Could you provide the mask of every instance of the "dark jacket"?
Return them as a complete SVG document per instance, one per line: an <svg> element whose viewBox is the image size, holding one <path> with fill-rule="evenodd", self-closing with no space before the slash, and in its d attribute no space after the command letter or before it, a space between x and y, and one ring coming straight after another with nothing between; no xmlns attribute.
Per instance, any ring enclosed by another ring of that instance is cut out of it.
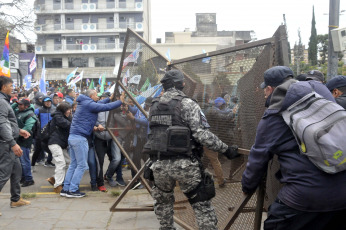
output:
<svg viewBox="0 0 346 230"><path fill-rule="evenodd" d="M5 147L1 145L4 144L9 144L11 148L12 147L17 144L15 140L15 139L19 137L19 128L17 124L17 120L14 112L11 106L10 105L10 96L0 92L0 147Z"/></svg>
<svg viewBox="0 0 346 230"><path fill-rule="evenodd" d="M27 131L30 132L31 136L30 137L26 139L20 136L17 140L18 145L22 146L20 147L30 148L33 142L33 136L32 129L35 124L36 120L38 119L35 114L34 111L34 106L31 104L28 108L23 111L19 111L18 104L14 103L12 106L16 116L18 125L19 128Z"/></svg>
<svg viewBox="0 0 346 230"><path fill-rule="evenodd" d="M108 111L119 107L122 103L121 101L117 101L109 103L110 99L109 98L96 102L88 96L84 95L80 95L77 99L78 106L74 115L71 126L70 133L71 134L79 135L87 138L91 135L94 126L96 122L98 117L98 113L104 111Z"/></svg>
<svg viewBox="0 0 346 230"><path fill-rule="evenodd" d="M60 146L63 149L67 148L68 144L68 139L70 130L71 122L71 118L66 117L62 112L57 110L52 114L51 129L51 133L50 137L48 141L48 145L56 144Z"/></svg>
<svg viewBox="0 0 346 230"><path fill-rule="evenodd" d="M41 124L41 129L48 124L48 122L52 119L51 114L55 112L55 109L52 105L50 108L46 107L43 105L42 107L35 109L35 113L39 119Z"/></svg>
<svg viewBox="0 0 346 230"><path fill-rule="evenodd" d="M335 99L337 103L345 109L346 109L346 93L342 94L342 95Z"/></svg>
<svg viewBox="0 0 346 230"><path fill-rule="evenodd" d="M346 171L335 174L328 174L319 169L305 156L300 153L298 145L291 130L286 124L281 115L281 111L286 109L303 96L311 92L311 88L303 84L309 84L309 82L300 82L303 86L298 89L295 93L285 97L287 88L278 86L269 99L269 107L265 112L257 128L255 143L251 149L246 169L243 174L242 181L242 188L244 192L249 193L254 191L260 182L267 169L268 162L272 158L274 154L277 154L280 165L280 171L276 174L283 186L278 195L279 199L288 206L297 210L318 212L319 211L328 211L344 209L346 208L346 189ZM321 83L314 81L310 81L315 91L329 100L335 101L328 89Z"/></svg>

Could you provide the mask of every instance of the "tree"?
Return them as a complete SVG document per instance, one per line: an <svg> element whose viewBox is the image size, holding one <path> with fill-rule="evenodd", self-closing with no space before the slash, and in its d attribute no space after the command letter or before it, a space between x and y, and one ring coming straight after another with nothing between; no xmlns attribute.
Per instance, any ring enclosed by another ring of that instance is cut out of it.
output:
<svg viewBox="0 0 346 230"><path fill-rule="evenodd" d="M328 50L328 34L323 34L325 35L319 35L317 36L318 48L319 54L321 58L321 64L325 64L327 60Z"/></svg>
<svg viewBox="0 0 346 230"><path fill-rule="evenodd" d="M311 29L311 35L309 41L308 56L310 64L314 66L315 65L317 64L317 33L315 25L316 24L315 20L314 7L313 8L312 24Z"/></svg>
<svg viewBox="0 0 346 230"><path fill-rule="evenodd" d="M34 18L33 8L31 4L25 0L6 0L4 1L0 1L0 32L1 40L6 34L9 30L13 36L22 38L29 42L34 42L35 35L33 30Z"/></svg>

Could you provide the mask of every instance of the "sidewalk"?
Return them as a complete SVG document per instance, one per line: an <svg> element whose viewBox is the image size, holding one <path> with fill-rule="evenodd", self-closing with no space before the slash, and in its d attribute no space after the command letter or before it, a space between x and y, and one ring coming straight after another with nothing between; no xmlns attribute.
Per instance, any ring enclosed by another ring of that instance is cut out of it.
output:
<svg viewBox="0 0 346 230"><path fill-rule="evenodd" d="M87 192L87 196L83 198L67 198L57 195L38 195L34 198L26 198L31 201L31 205L17 208L10 208L10 195L5 193L0 194L0 212L3 214L0 217L0 229L33 229L37 230L46 229L91 229L140 230L159 229L159 224L153 211L133 212L110 212L109 209L115 201L116 197L112 196L110 192L106 193L96 192ZM153 200L145 188L140 190L133 190L129 191L121 202L118 207L127 207L153 205Z"/></svg>

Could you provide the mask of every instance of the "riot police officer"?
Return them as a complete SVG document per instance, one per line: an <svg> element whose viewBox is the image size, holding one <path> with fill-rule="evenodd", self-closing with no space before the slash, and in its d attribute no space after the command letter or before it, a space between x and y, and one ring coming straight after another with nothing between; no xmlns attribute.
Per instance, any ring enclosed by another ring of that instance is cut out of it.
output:
<svg viewBox="0 0 346 230"><path fill-rule="evenodd" d="M161 81L165 92L160 98L154 98L150 109L149 120L150 131L147 142L144 147L144 153L148 153L152 162L150 168L153 172L154 186L152 191L152 195L155 201L154 205L155 213L161 225L160 229L175 229L173 222L174 188L178 180L181 189L187 197L194 210L199 228L202 229L217 229L217 218L214 210L211 204L211 198L215 196L215 188L211 176L206 173L202 169L197 156L203 145L216 152L223 153L227 158L232 159L238 156L236 145L229 147L216 136L208 130L209 126L205 117L197 103L185 95L182 91L184 87L184 76L179 70L169 70L164 76Z"/></svg>

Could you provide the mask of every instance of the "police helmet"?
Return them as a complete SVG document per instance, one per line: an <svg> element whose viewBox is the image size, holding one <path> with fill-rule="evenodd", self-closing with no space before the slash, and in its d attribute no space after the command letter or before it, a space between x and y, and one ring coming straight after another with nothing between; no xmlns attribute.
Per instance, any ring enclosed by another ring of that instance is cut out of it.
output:
<svg viewBox="0 0 346 230"><path fill-rule="evenodd" d="M161 83L164 83L170 80L174 82L174 83L179 82L185 81L184 80L184 75L180 72L182 71L176 70L175 69L173 70L167 71L164 76L161 80Z"/></svg>

